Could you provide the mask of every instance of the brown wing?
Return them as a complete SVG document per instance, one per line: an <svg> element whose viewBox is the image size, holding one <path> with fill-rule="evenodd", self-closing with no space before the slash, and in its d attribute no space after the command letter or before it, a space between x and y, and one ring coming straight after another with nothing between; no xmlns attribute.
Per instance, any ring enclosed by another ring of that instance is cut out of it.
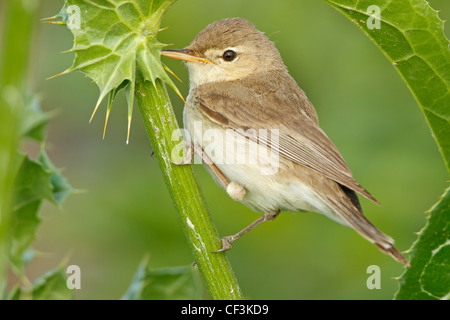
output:
<svg viewBox="0 0 450 320"><path fill-rule="evenodd" d="M318 125L314 108L301 90L291 78L287 78L275 83L268 82L264 77L221 83L208 84L202 85L195 89L194 96L196 104L203 113L213 121L226 127L235 130L249 138L272 148L278 148L281 155L290 160L314 170L339 183L361 194L372 201L378 204L377 200L361 186L353 178L350 170L335 146ZM248 133L250 129L278 129L279 134L278 139L270 139L270 133L267 139L258 139ZM248 82L252 82L251 89Z"/></svg>

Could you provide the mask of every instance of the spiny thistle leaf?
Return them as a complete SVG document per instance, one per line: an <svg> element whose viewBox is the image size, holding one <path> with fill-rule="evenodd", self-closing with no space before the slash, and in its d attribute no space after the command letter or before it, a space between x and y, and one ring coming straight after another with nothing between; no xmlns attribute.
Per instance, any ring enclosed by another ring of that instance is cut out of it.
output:
<svg viewBox="0 0 450 320"><path fill-rule="evenodd" d="M401 285L395 297L398 300L424 300L433 299L450 300L450 188L448 188L440 200L430 211L426 225L420 232L417 240L410 249L411 255L411 267L406 270L399 280Z"/></svg>
<svg viewBox="0 0 450 320"><path fill-rule="evenodd" d="M136 78L139 77L155 85L156 79L160 79L171 86L180 97L182 97L179 91L166 72L167 67L162 65L160 57L162 48L166 46L158 41L156 37L160 29L160 25L163 14L175 0L66 0L64 7L54 18L61 18L74 35L74 46L70 51L75 52L75 58L72 66L60 74L65 74L77 70L82 71L98 85L100 92L91 120L105 97L110 94L105 125L105 131L114 96L120 89L126 86L128 109L128 123L127 142L128 144L135 90Z"/></svg>
<svg viewBox="0 0 450 320"><path fill-rule="evenodd" d="M450 57L449 42L444 33L444 22L439 17L437 11L432 8L427 1L423 0L325 0L340 11L351 20L375 42L388 58L399 72L411 91L423 112L446 163L448 172L450 172L450 120L448 109L450 109ZM375 14L370 11L370 7L377 7L379 11L379 26L375 27L368 19L374 19Z"/></svg>
<svg viewBox="0 0 450 320"><path fill-rule="evenodd" d="M32 257L34 251L30 248L31 242L35 239L37 230L41 222L39 214L39 210L44 199L48 200L56 205L60 206L65 198L75 191L65 178L51 161L43 147L36 161L18 153L18 169L13 190L13 206L10 235L9 259L14 270L17 274L22 275L24 266Z"/></svg>

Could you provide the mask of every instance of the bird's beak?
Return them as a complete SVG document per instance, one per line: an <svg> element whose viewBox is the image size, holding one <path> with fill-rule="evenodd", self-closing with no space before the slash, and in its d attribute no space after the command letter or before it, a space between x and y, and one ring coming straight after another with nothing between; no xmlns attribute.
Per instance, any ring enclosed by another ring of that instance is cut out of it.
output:
<svg viewBox="0 0 450 320"><path fill-rule="evenodd" d="M169 49L165 50L162 50L161 53L164 56L171 58L188 62L193 62L208 63L215 64L214 62L208 59L199 56L194 52L188 49Z"/></svg>

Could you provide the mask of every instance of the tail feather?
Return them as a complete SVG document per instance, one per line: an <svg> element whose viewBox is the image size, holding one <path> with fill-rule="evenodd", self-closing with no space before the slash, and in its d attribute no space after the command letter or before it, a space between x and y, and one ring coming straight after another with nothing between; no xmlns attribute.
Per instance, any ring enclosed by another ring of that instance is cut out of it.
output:
<svg viewBox="0 0 450 320"><path fill-rule="evenodd" d="M341 197L333 197L327 196L326 198L327 202L330 206L348 225L354 229L361 235L369 241L375 244L382 252L391 256L397 261L409 267L409 263L405 258L394 246L394 240L388 236L384 234L378 229L363 215L362 210L355 192L352 190L340 185Z"/></svg>
<svg viewBox="0 0 450 320"><path fill-rule="evenodd" d="M375 243L382 252L386 254L390 255L397 261L403 264L404 265L409 267L410 265L409 263L403 255L392 245L391 246L391 247L387 249L382 246L378 245L380 244Z"/></svg>

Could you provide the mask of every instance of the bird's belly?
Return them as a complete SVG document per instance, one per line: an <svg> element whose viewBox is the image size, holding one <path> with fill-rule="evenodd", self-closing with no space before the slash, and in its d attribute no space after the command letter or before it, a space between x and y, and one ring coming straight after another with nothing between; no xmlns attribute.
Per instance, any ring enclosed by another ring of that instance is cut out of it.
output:
<svg viewBox="0 0 450 320"><path fill-rule="evenodd" d="M253 210L258 211L267 212L280 210L321 212L325 203L306 185L300 180L287 180L282 178L283 174L277 173L270 175L261 175L261 167L258 165L237 164L239 165L218 165L219 168L229 180L241 184L247 191L245 196L241 202Z"/></svg>
<svg viewBox="0 0 450 320"><path fill-rule="evenodd" d="M239 183L246 189L246 193L241 202L253 210L265 212L280 210L301 211L311 211L325 214L333 219L334 213L330 208L308 185L310 170L291 163L266 147L253 141L249 140L230 130L226 130L221 126L211 121L195 110L185 109L184 116L184 123L190 134L190 138L202 148L229 181ZM219 186L224 187L216 178L212 171L208 170Z"/></svg>

